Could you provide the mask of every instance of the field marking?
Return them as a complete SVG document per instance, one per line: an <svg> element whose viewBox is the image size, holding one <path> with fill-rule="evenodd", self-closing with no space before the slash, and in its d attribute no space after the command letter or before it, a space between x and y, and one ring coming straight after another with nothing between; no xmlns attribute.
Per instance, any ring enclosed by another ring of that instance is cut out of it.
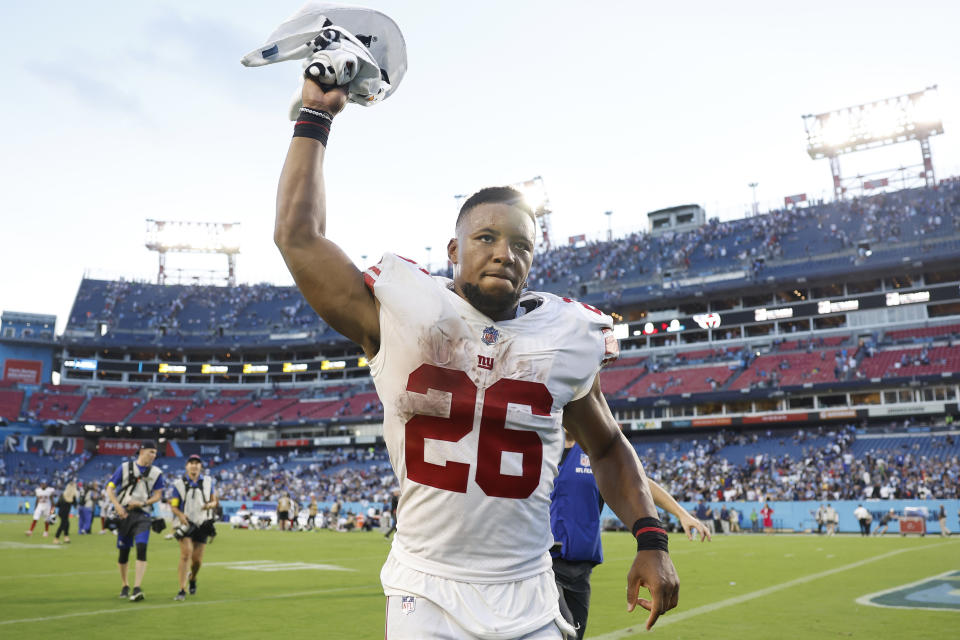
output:
<svg viewBox="0 0 960 640"><path fill-rule="evenodd" d="M40 578L54 578L71 576L100 575L108 574L113 575L117 574L117 568L109 570L86 571L40 574L0 574L0 580L7 579ZM204 562L203 567L226 567L237 564L237 562L232 562L224 561L222 562ZM253 565L258 563L263 564L271 564L279 561L265 560L252 560L250 561L239 561L248 564ZM159 567L150 569L150 573L154 573L158 571L176 571L176 567ZM378 558L382 556L378 555L352 556L351 559L363 559ZM357 571L357 569L346 568L347 571ZM53 547L58 549L61 547Z"/></svg>
<svg viewBox="0 0 960 640"><path fill-rule="evenodd" d="M958 572L955 570L950 570L937 575L927 577L910 583L892 587L888 589L864 595L854 600L858 604L880 608L887 608L911 610L937 611L958 613L960 610L956 609L929 607L912 607L893 605L888 605L872 602L873 598L893 592L911 588L932 580L948 576Z"/></svg>
<svg viewBox="0 0 960 640"><path fill-rule="evenodd" d="M38 544L24 543L8 541L0 541L0 550L17 549L40 549L61 550L63 546L50 543L44 544L42 543Z"/></svg>
<svg viewBox="0 0 960 640"><path fill-rule="evenodd" d="M381 585L368 584L348 587L288 593L263 596L207 601L188 601L157 605L127 605L121 608L79 612L50 616L8 620L0 620L0 626L13 624L41 622L63 619L118 613L124 613L160 609L194 606L200 606L280 599L328 594L338 592L363 590Z"/></svg>
<svg viewBox="0 0 960 640"><path fill-rule="evenodd" d="M736 605L802 584L904 553L924 549L930 549L955 543L951 541L931 545L897 550L818 573L805 576L735 597L707 604L661 618L656 623L655 629L727 607ZM619 640L640 635L646 632L643 626L647 618L643 617L636 625L623 629L596 636L591 636L589 640Z"/></svg>

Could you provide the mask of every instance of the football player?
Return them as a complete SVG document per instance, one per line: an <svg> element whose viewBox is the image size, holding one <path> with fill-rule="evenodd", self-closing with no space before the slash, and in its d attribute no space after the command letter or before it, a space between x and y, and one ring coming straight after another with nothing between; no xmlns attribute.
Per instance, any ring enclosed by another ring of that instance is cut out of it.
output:
<svg viewBox="0 0 960 640"><path fill-rule="evenodd" d="M362 273L327 235L323 164L331 122L346 104L347 92L306 80L302 89L302 106L280 179L274 238L302 294L328 325L363 348L384 410L384 437L400 486L397 533L380 576L387 600L387 636L390 640L431 637L557 638L576 631L561 615L550 558L549 498L567 428L590 457L597 483L608 504L637 537L637 552L627 575L626 604L630 612L638 605L650 611L647 628L678 602L679 583L642 465L607 406L599 384L599 367L619 354L610 317L592 307L547 293L524 292L533 257L536 225L534 213L514 188L489 188L476 193L462 205L446 254L454 267L453 280L433 276L412 261L391 253ZM650 590L650 599L638 597L641 586Z"/></svg>

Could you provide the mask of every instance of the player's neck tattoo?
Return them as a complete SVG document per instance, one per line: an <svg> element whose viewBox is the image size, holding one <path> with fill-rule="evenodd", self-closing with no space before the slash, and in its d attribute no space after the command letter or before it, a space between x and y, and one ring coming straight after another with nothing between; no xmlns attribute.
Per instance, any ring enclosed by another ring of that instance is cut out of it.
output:
<svg viewBox="0 0 960 640"><path fill-rule="evenodd" d="M461 287L464 296L470 304L483 314L494 320L508 320L516 317L516 311L520 296L519 291L513 291L500 295L491 295L483 293L476 284L464 283Z"/></svg>

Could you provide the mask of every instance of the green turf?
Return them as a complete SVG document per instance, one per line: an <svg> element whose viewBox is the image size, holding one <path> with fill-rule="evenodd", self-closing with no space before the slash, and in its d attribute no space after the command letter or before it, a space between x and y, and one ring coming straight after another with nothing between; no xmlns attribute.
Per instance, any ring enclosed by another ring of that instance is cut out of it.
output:
<svg viewBox="0 0 960 640"><path fill-rule="evenodd" d="M184 603L175 603L178 545L155 534L151 542L144 603L129 603L116 598L119 588L113 535L74 536L72 544L57 548L37 533L26 539L27 516L0 516L0 639L58 637L71 639L130 637L131 624L157 637L189 635L200 638L260 638L289 632L314 638L382 638L384 601L379 585L379 570L389 548L379 533L243 531L222 527L199 578L199 592ZM884 609L856 604L857 597L960 568L960 539L883 537L743 536L716 537L713 543L694 543L672 536L671 547L682 585L679 609L661 619L655 634L662 638L862 638L871 640L902 637L913 639L958 637L960 611ZM625 577L633 545L627 534L604 534L606 562L595 570L588 637L633 637L620 632L643 621L644 612L625 612ZM352 571L304 569L267 572L242 570L218 564L257 561L337 565ZM753 597L756 592L792 581L797 583ZM797 580L835 569L843 570L804 582ZM898 553L850 568L845 566L894 552Z"/></svg>

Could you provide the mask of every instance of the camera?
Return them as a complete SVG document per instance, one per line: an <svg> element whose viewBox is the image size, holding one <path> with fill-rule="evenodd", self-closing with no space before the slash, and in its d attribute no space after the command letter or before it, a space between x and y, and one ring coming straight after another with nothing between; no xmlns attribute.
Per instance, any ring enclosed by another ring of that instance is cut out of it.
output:
<svg viewBox="0 0 960 640"><path fill-rule="evenodd" d="M152 530L156 533L161 533L166 527L166 523L164 519L158 517L152 519L151 526Z"/></svg>

